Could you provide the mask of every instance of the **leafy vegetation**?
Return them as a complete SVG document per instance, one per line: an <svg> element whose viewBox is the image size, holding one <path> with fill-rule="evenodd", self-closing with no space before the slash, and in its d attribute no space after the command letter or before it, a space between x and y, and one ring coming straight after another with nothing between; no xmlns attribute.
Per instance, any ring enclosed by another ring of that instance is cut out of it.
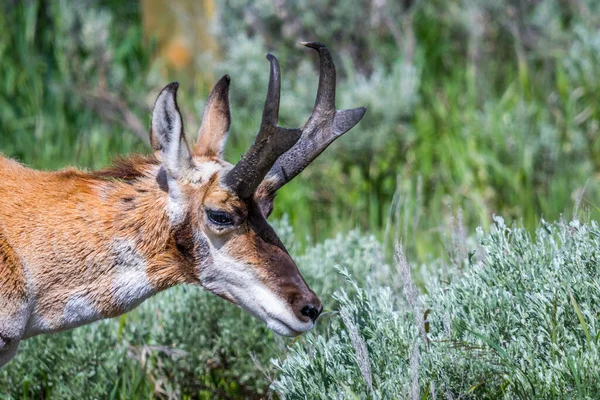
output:
<svg viewBox="0 0 600 400"><path fill-rule="evenodd" d="M315 55L296 45L299 40L317 39L330 45L338 70L338 108L368 106L365 119L278 194L274 214L278 229L307 279L329 309L316 332L291 342L277 337L235 307L188 286L163 293L122 318L24 342L19 356L0 372L0 398L124 398L156 396L178 398L264 398L271 387L280 397L404 398L595 397L598 334L597 223L546 223L541 220L581 219L581 209L591 208L588 217L596 218L599 205L600 115L600 5L597 1L513 0L405 1L336 0L259 2L239 0L216 2L170 2L171 26L189 42L204 40L212 47L207 54L163 53L163 40L147 29L146 19L158 13L150 2L84 1L80 2L31 0L26 2L4 1L0 6L0 152L37 168L54 169L73 164L86 169L106 166L115 155L148 151L146 135L150 106L160 88L173 79L182 82L180 98L188 135L193 138L206 95L220 74L231 74L233 122L227 158L234 163L248 147L259 125L268 73L265 51L279 56L283 77L281 123L288 126L302 125L311 111L317 84ZM206 7L207 37L184 36L196 7ZM493 213L519 222L519 229L490 221ZM404 243L400 259L390 262L394 242ZM478 225L491 233L471 237Z"/></svg>
<svg viewBox="0 0 600 400"><path fill-rule="evenodd" d="M426 294L418 294L411 279L411 272L401 248L398 249L396 263L399 288L373 285L361 289L346 271L342 272L358 294L350 297L342 288L333 296L340 301L339 317L331 324L326 335L310 334L304 340L293 345L284 361L275 361L279 374L272 387L284 398L382 398L435 398L436 394L442 398L595 398L600 393L598 364L600 346L598 320L600 305L599 268L600 228L596 222L585 224L578 222L542 223L534 239L522 228L508 227L502 218L497 219L489 234L478 231L478 249L467 265L451 265L442 280L440 265L425 267L427 287Z"/></svg>

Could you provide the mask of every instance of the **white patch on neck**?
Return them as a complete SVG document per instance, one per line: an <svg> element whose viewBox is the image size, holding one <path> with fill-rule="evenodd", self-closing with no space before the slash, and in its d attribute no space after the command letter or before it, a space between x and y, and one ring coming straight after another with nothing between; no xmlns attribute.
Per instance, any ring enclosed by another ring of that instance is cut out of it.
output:
<svg viewBox="0 0 600 400"><path fill-rule="evenodd" d="M37 278L32 272L27 263L23 263L23 269L26 282L26 286L29 297L29 308L31 312L26 323L23 339L26 339L42 333L52 332L52 326L49 320L38 314L35 311L37 307L37 291L39 286L36 284Z"/></svg>
<svg viewBox="0 0 600 400"><path fill-rule="evenodd" d="M27 323L31 313L29 304L25 301L18 300L19 304L16 306L8 304L15 302L15 299L9 298L0 294L0 336L12 340L19 340L23 335L25 331ZM0 350L3 348L0 345Z"/></svg>
<svg viewBox="0 0 600 400"><path fill-rule="evenodd" d="M44 333L51 333L57 331L58 329L54 329L50 322L43 317L37 314L32 314L27 323L23 337L25 339Z"/></svg>
<svg viewBox="0 0 600 400"><path fill-rule="evenodd" d="M93 322L102 319L102 315L98 309L95 306L92 300L86 294L77 294L69 298L65 306L61 323L61 330L73 328Z"/></svg>
<svg viewBox="0 0 600 400"><path fill-rule="evenodd" d="M133 309L146 299L154 294L155 291L148 278L147 273L147 264L145 260L137 251L131 241L122 239L115 240L111 249L115 259L115 274L112 283L111 291L114 298L114 302L125 311Z"/></svg>

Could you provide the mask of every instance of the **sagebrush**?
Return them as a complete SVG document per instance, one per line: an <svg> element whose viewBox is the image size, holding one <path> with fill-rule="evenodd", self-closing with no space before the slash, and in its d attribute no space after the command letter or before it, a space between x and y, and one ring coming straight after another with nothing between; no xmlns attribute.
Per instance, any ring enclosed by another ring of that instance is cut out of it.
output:
<svg viewBox="0 0 600 400"><path fill-rule="evenodd" d="M315 398L412 398L471 398L508 399L597 398L600 393L600 372L598 368L600 344L600 227L595 220L587 224L579 221L549 223L543 222L533 238L525 229L507 226L502 218L498 218L489 233L478 230L478 242L466 266L451 265L442 278L440 263L421 269L425 274L426 290L421 294L415 290L404 256L400 251L396 261L398 277L402 283L398 289L376 285L358 286L349 274L344 273L356 294L348 295L345 289L338 290L334 297L339 301L341 317L331 322L326 335L308 334L306 340L293 344L286 359L273 361L280 374L271 387L285 399Z"/></svg>

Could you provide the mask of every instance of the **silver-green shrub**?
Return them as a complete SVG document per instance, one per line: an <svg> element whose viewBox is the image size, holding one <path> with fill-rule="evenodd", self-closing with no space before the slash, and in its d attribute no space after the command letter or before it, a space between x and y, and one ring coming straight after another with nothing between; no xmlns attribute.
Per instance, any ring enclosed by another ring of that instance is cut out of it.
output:
<svg viewBox="0 0 600 400"><path fill-rule="evenodd" d="M478 232L480 249L462 272L454 271L451 283L441 283L439 273L430 267L425 294L412 298L406 284L402 294L383 287L353 285L355 294L349 297L343 288L336 292L341 316L330 322L327 336L308 335L307 339L291 346L287 358L273 361L280 374L271 387L284 399L313 398L374 398L379 399L402 398L528 398L597 398L600 394L600 322L600 227L597 222L543 223L533 239L524 229L507 227L501 218L496 218L490 233ZM410 274L402 273L402 254L398 261L398 268L404 282L412 286Z"/></svg>

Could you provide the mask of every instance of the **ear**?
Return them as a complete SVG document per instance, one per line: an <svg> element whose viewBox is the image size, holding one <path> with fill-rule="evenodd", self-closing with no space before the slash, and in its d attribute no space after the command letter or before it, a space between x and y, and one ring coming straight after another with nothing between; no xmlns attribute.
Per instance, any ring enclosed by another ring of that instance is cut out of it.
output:
<svg viewBox="0 0 600 400"><path fill-rule="evenodd" d="M276 179L273 179L271 176L267 175L263 180L255 192L254 197L264 218L268 219L272 212L273 211L274 201L276 194L276 190L273 190L273 186L276 185Z"/></svg>
<svg viewBox="0 0 600 400"><path fill-rule="evenodd" d="M191 167L191 158L189 149L183 131L183 122L178 107L176 99L176 95L179 85L176 81L166 86L160 93L154 105L152 116L150 139L152 147L156 152L160 152L160 156L162 164L169 176L176 179L180 178L187 168Z"/></svg>
<svg viewBox="0 0 600 400"><path fill-rule="evenodd" d="M199 132L197 141L194 147L194 154L200 156L214 156L222 158L227 137L229 131L231 118L230 113L228 93L229 91L230 77L226 74L217 83L212 90L207 100L203 113L201 125Z"/></svg>

